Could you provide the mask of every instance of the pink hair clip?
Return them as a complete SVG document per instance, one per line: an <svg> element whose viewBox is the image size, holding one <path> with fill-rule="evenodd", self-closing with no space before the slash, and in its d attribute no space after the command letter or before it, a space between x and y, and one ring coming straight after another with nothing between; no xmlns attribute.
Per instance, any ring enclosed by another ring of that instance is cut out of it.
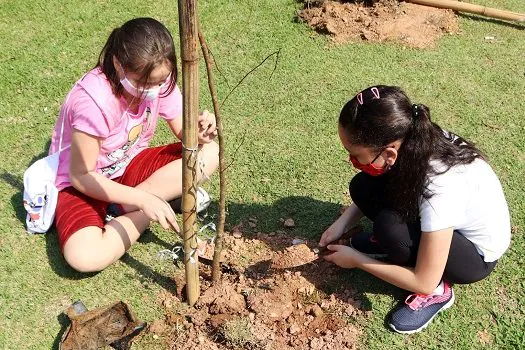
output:
<svg viewBox="0 0 525 350"><path fill-rule="evenodd" d="M375 97L375 98L380 99L380 97L379 92L377 87L373 87L369 90L371 90Z"/></svg>
<svg viewBox="0 0 525 350"><path fill-rule="evenodd" d="M359 105L363 105L363 97L362 92L360 93L356 96L357 98L358 103Z"/></svg>

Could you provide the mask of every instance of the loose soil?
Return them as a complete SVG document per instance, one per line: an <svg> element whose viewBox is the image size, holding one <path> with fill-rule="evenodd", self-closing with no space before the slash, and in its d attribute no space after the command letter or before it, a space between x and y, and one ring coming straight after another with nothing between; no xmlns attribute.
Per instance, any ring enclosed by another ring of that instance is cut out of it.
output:
<svg viewBox="0 0 525 350"><path fill-rule="evenodd" d="M452 10L441 9L393 0L375 0L372 6L366 6L366 2L355 2L324 0L311 1L305 0L304 8L298 12L298 18L319 32L328 34L335 43L343 43L360 41L381 42L389 41L396 42L408 47L423 48L435 47L437 40L445 34L452 34L458 32L457 18Z"/></svg>
<svg viewBox="0 0 525 350"><path fill-rule="evenodd" d="M242 233L243 229L241 224L231 231L225 239L226 248L222 259L223 273L220 281L212 285L210 267L200 263L201 295L194 308L181 308L184 297L184 271L180 271L174 279L177 284L177 296L164 291L158 298L166 310L165 317L152 323L148 331L164 342L168 349L277 349L281 350L296 349L355 349L361 332L357 325L369 316L371 311L366 309L352 286L340 284L340 268L321 259L316 249L317 242L297 239L284 231L277 233L258 233L247 237ZM250 219L250 227L254 228L254 219Z"/></svg>

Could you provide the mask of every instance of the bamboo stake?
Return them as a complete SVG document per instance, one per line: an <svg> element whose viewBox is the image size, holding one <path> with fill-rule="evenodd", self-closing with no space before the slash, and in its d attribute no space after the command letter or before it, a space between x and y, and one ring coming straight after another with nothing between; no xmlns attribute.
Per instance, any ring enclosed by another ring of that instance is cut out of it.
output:
<svg viewBox="0 0 525 350"><path fill-rule="evenodd" d="M480 5L471 4L453 0L405 0L405 1L413 3L427 6L447 9L451 9L455 11L472 13L495 18L512 21L525 22L525 14L522 14L509 11L501 10Z"/></svg>
<svg viewBox="0 0 525 350"><path fill-rule="evenodd" d="M182 212L183 216L184 258L186 281L186 291L189 306L194 306L199 296L199 279L196 231L195 227L196 217L196 174L198 143L197 129L198 113L198 88L198 61L196 4L196 0L178 0L180 38L181 48L182 72L183 116L183 161Z"/></svg>
<svg viewBox="0 0 525 350"><path fill-rule="evenodd" d="M226 178L225 174L226 166L224 162L224 154L225 150L224 143L223 129L220 112L214 80L212 65L208 48L205 39L199 26L198 35L203 55L205 61L209 88L212 100L214 112L216 119L219 149L219 174L220 178L219 211L219 216L218 227L215 242L214 254L212 264L212 281L216 282L220 279L221 273L220 262L220 258L223 247L224 228L226 218L225 209L226 187Z"/></svg>

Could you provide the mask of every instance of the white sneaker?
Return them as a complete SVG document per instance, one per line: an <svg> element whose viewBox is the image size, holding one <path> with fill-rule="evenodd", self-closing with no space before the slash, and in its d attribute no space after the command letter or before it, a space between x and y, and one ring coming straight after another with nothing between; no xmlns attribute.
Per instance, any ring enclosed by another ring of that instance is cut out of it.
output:
<svg viewBox="0 0 525 350"><path fill-rule="evenodd" d="M198 214L206 210L209 206L211 202L211 198L207 192L201 187L197 187L197 196L196 200L197 202L197 206L196 210ZM169 202L170 205L175 212L176 213L182 213L181 206L182 201L182 197L179 197Z"/></svg>
<svg viewBox="0 0 525 350"><path fill-rule="evenodd" d="M199 213L206 210L209 206L211 202L211 198L209 194L201 187L197 187L197 213Z"/></svg>

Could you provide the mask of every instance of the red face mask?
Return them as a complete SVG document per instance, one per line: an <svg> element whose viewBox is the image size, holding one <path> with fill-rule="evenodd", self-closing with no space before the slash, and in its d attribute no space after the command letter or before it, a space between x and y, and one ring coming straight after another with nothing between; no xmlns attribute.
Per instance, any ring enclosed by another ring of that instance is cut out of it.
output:
<svg viewBox="0 0 525 350"><path fill-rule="evenodd" d="M372 176L378 176L384 174L389 168L387 164L383 167L378 167L373 164L382 153L384 151L382 151L368 164L363 164L358 161L354 156L350 155L349 158L353 166L358 169Z"/></svg>

